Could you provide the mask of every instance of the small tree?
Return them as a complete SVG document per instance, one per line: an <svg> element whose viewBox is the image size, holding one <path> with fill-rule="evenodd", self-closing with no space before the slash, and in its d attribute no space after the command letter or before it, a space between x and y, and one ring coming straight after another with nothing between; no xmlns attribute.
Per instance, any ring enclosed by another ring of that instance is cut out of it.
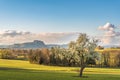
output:
<svg viewBox="0 0 120 80"><path fill-rule="evenodd" d="M75 55L76 53L79 58L78 62L79 62L81 67L79 76L82 77L83 71L87 65L95 60L98 60L99 59L99 55L95 50L95 49L97 46L97 44L98 40L88 38L88 36L87 35L82 33L81 35L80 33L80 35L77 40L77 41L73 43L73 46L71 43L70 48L70 50L71 48L73 52L74 50Z"/></svg>
<svg viewBox="0 0 120 80"><path fill-rule="evenodd" d="M13 54L12 50L7 49L5 50L1 50L0 53L0 58L3 59L16 59L16 55L14 54Z"/></svg>
<svg viewBox="0 0 120 80"><path fill-rule="evenodd" d="M40 62L41 57L41 53L42 54L40 50L33 50L31 49L28 54L28 59L30 63L33 63L40 64L41 60Z"/></svg>

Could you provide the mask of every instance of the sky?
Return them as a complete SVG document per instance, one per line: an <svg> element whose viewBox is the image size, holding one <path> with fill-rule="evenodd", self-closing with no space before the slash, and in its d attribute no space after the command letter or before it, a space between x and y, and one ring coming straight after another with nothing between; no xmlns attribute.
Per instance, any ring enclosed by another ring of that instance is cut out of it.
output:
<svg viewBox="0 0 120 80"><path fill-rule="evenodd" d="M120 10L120 0L0 0L0 44L7 44L31 41L35 39L42 40L46 43L49 44L62 44L70 42L68 41L74 40L78 37L79 33L86 33L91 36L95 36L101 39L103 45L111 44L115 44L115 45L120 43L119 37L120 17L119 18Z"/></svg>

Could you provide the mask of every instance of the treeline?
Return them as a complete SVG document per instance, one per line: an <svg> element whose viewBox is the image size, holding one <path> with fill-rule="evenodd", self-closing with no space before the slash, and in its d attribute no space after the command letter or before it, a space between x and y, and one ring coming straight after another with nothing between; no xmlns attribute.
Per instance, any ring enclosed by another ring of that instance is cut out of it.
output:
<svg viewBox="0 0 120 80"><path fill-rule="evenodd" d="M116 50L113 49L109 50L103 50L101 53L100 51L101 55L101 59L98 63L100 68L101 67L120 67L120 50Z"/></svg>
<svg viewBox="0 0 120 80"><path fill-rule="evenodd" d="M25 60L29 60L30 63L42 64L51 65L66 66L81 66L80 62L80 58L77 54L71 53L73 52L69 49L66 49L58 47L53 47L50 49L45 49L47 48L42 49L38 49L22 50L6 49L0 49L0 58L3 59L14 59ZM98 61L90 59L86 62L90 65L87 66L100 67L120 67L120 50L116 50L112 49L113 50L104 50L100 52L101 51L97 51L100 53L100 60Z"/></svg>
<svg viewBox="0 0 120 80"><path fill-rule="evenodd" d="M29 50L24 50L10 49L0 49L0 59L14 59L27 60L27 55L29 52Z"/></svg>

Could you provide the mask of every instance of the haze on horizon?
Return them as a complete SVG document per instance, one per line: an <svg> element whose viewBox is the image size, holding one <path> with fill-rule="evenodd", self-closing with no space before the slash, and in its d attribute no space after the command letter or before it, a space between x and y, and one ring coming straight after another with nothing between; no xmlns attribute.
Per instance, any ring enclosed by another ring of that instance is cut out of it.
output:
<svg viewBox="0 0 120 80"><path fill-rule="evenodd" d="M79 33L86 33L90 36L95 37L101 40L101 45L120 45L120 25L119 21L120 21L119 15L120 13L120 9L119 4L120 6L120 1L118 0L0 0L0 44L6 44L21 43L36 40L41 40L48 44L64 44L68 43L73 40L74 40L78 37Z"/></svg>

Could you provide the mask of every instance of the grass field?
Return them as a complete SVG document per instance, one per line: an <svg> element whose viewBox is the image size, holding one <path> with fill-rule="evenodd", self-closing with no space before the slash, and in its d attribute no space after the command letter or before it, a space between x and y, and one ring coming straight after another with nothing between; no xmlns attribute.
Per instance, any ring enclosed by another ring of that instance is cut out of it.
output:
<svg viewBox="0 0 120 80"><path fill-rule="evenodd" d="M102 68L86 68L84 72L84 76L86 77L80 78L79 79L78 74L79 68L77 67L65 67L53 66L49 66L33 64L29 64L29 62L28 61L12 60L6 60L0 59L0 80L119 80L120 78L120 69L116 69Z"/></svg>
<svg viewBox="0 0 120 80"><path fill-rule="evenodd" d="M94 50L100 52L106 51L110 52L111 51L118 51L119 53L120 49L114 49L110 48L106 48L104 49L100 49L102 50L98 49Z"/></svg>

